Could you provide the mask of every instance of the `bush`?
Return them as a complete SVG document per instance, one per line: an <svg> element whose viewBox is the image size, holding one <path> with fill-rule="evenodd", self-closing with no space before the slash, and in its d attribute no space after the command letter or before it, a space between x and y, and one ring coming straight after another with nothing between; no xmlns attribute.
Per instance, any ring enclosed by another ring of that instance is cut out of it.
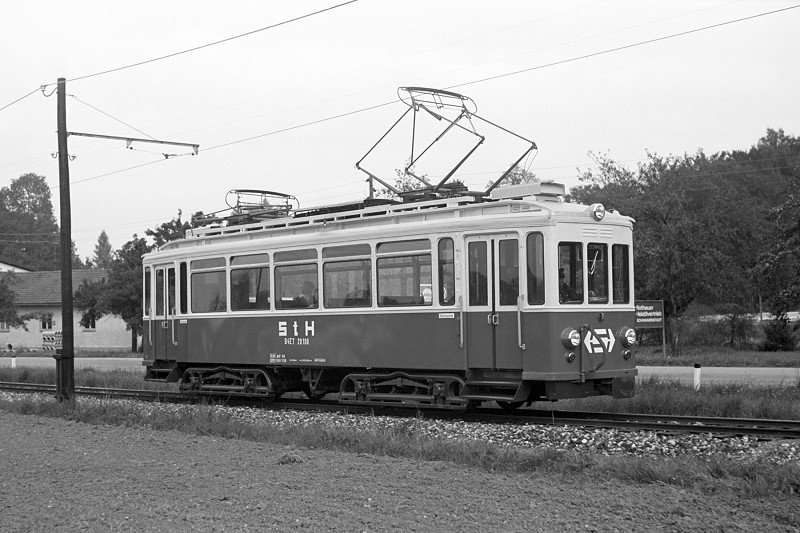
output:
<svg viewBox="0 0 800 533"><path fill-rule="evenodd" d="M788 317L784 312L775 316L774 319L764 325L765 340L763 346L763 351L791 351L795 349L796 343Z"/></svg>

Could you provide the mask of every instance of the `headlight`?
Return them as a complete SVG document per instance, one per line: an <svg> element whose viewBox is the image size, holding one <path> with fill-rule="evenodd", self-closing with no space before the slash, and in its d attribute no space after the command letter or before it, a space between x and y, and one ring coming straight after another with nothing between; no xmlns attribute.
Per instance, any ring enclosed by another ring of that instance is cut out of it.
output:
<svg viewBox="0 0 800 533"><path fill-rule="evenodd" d="M580 336L580 332L572 328L567 328L562 331L561 338L562 344L566 349L570 350L579 347L581 338Z"/></svg>
<svg viewBox="0 0 800 533"><path fill-rule="evenodd" d="M635 330L631 328L626 327L621 330L618 335L622 342L625 347L629 347L635 344L637 339Z"/></svg>
<svg viewBox="0 0 800 533"><path fill-rule="evenodd" d="M602 220L605 214L605 207L601 204L597 203L591 205L591 214L593 218L597 221Z"/></svg>

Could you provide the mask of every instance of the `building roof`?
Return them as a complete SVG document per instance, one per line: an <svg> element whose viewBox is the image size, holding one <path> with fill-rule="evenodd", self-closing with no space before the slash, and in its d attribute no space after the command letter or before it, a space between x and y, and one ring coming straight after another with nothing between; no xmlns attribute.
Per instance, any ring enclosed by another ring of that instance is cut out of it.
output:
<svg viewBox="0 0 800 533"><path fill-rule="evenodd" d="M8 284L15 293L17 306L34 305L61 305L61 271L38 271L36 272L16 272L8 277ZM107 274L105 269L72 270L72 279L73 291L77 289L84 280L90 283L102 280Z"/></svg>
<svg viewBox="0 0 800 533"><path fill-rule="evenodd" d="M30 270L16 264L10 262L4 259L0 258L0 271L20 271L27 272Z"/></svg>

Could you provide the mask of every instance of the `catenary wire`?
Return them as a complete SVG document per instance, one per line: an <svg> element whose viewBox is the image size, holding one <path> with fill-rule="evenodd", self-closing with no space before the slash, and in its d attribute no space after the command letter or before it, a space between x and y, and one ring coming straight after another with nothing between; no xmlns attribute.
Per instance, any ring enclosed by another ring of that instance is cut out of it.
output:
<svg viewBox="0 0 800 533"><path fill-rule="evenodd" d="M37 92L42 88L39 87L19 98L7 104L2 107L0 107L0 111L2 111L7 108L8 108L17 103L25 99L33 94Z"/></svg>
<svg viewBox="0 0 800 533"><path fill-rule="evenodd" d="M695 33L786 11L800 7L800 3L783 9L774 10L736 19L655 38L579 56L515 71L445 87L445 89L449 89L471 85L549 67L611 53L677 37ZM204 152L234 145L337 119L384 107L396 103L394 100L320 119L268 132L261 134L216 145L202 150ZM166 159L160 159L154 161L75 181L70 183L80 183L123 172L162 161Z"/></svg>
<svg viewBox="0 0 800 533"><path fill-rule="evenodd" d="M736 19L689 30L634 43L611 48L600 51L536 66L505 73L445 87L445 89L449 89L458 88L503 78L544 68L560 65L606 54L625 50L670 39L684 36L741 22L779 13L798 8L800 4L796 4L792 6Z"/></svg>
<svg viewBox="0 0 800 533"><path fill-rule="evenodd" d="M220 44L285 25L336 9L356 2L359 0L350 0L322 9L279 22L274 24L216 41L154 58L94 73L76 77L65 80L72 82L103 75L147 64L174 57ZM45 86L54 85L54 83L43 85Z"/></svg>

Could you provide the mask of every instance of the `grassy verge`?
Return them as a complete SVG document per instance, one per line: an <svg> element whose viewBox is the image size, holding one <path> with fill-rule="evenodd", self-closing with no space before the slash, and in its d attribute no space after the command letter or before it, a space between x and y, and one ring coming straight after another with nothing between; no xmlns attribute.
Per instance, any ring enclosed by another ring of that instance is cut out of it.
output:
<svg viewBox="0 0 800 533"><path fill-rule="evenodd" d="M552 404L553 408L563 410L588 410L606 412L617 412L750 418L800 420L800 383L782 387L759 387L737 384L717 384L705 385L697 392L690 386L653 377L643 381L637 386L636 397L617 401L609 397L600 397L572 400L562 400ZM154 390L176 390L176 385L157 382L147 382L143 380L141 371L97 371L90 369L75 369L75 386ZM55 384L55 370L34 368L0 368L0 381L49 384ZM548 403L538 402L533 406L542 409L548 408Z"/></svg>
<svg viewBox="0 0 800 533"><path fill-rule="evenodd" d="M638 348L636 357L638 366L693 366L696 362L704 366L735 367L800 367L800 352L768 352L745 350L740 350L724 347L685 347L680 356L673 356L662 352L661 347L653 347L647 346Z"/></svg>
<svg viewBox="0 0 800 533"><path fill-rule="evenodd" d="M730 490L756 498L795 495L800 488L800 465L776 466L760 459L747 463L738 463L725 459L702 460L694 457L683 457L675 459L612 457L555 450L551 448L523 449L500 446L489 443L439 440L419 433L413 420L402 426L389 429L377 426L368 431L318 426L279 427L267 422L245 423L209 406L198 406L189 417L185 411L178 412L140 407L134 404L96 403L83 405L79 400L75 408L53 401L30 401L12 402L0 400L0 409L11 412L69 419L92 424L147 428L157 430L176 430L195 435L214 436L314 449L321 449L432 461L445 461L470 467L503 472L595 475L600 479L615 479L637 483L661 483L704 491ZM302 460L291 450L284 457L287 463Z"/></svg>
<svg viewBox="0 0 800 533"><path fill-rule="evenodd" d="M142 358L142 353L136 352L132 352L128 350L81 350L79 349L75 351L75 357L84 358ZM34 357L53 358L54 351L33 350L31 351L14 351L15 357ZM10 351L0 351L0 357L10 357Z"/></svg>
<svg viewBox="0 0 800 533"><path fill-rule="evenodd" d="M76 386L144 390L176 390L176 385L157 382L151 382L143 380L144 370L130 371L121 370L103 371L95 370L91 368L77 368L74 372ZM0 371L0 381L25 383L46 384L52 385L56 383L56 372L54 368L12 368L2 367Z"/></svg>
<svg viewBox="0 0 800 533"><path fill-rule="evenodd" d="M590 410L594 411L719 417L800 420L800 383L782 387L760 387L738 384L717 384L705 385L696 392L692 387L675 381L661 380L655 376L638 383L635 398L616 400L609 397L600 397L571 400L563 400L555 403L553 408L565 410Z"/></svg>

